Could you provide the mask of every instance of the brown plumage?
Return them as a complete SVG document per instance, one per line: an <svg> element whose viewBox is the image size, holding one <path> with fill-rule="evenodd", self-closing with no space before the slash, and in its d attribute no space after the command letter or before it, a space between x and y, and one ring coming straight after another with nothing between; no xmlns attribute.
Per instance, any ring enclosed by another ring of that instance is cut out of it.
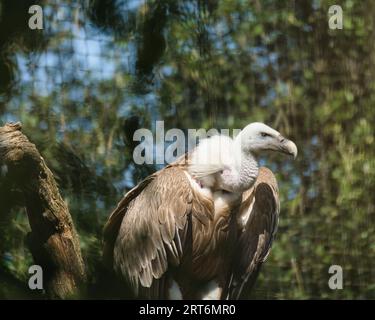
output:
<svg viewBox="0 0 375 320"><path fill-rule="evenodd" d="M268 254L277 225L278 207L277 183L271 171L261 167L256 184L241 196L233 196L228 193L229 201L214 210L215 204L213 197L204 196L192 186L186 174L186 167L176 164L167 167L148 177L137 186L128 192L111 215L104 229L104 258L108 267L113 268L128 284L136 297L159 299L172 298L169 293L172 279L177 283L184 298L197 299L201 298L205 291L205 285L213 279L220 287L218 298L239 298L246 280L250 286L254 282L260 266ZM241 218L249 212L249 217L245 225L241 225Z"/></svg>
<svg viewBox="0 0 375 320"><path fill-rule="evenodd" d="M269 252L277 229L279 210L279 203L277 182L272 172L266 168L258 168L257 158L262 152L275 151L297 157L297 147L293 142L285 138L277 131L261 123L251 123L234 139L223 136L216 136L203 141L193 150L174 163L148 177L137 186L128 192L111 215L104 229L104 259L108 267L116 272L130 288L135 297L151 298L220 299L237 299L245 296L254 283L259 271Z"/></svg>
<svg viewBox="0 0 375 320"><path fill-rule="evenodd" d="M261 265L266 259L270 251L272 243L276 233L278 225L280 207L277 182L273 174L269 169L262 167L254 186L243 194L242 202L239 214L241 217L247 214L249 215L247 222L239 232L237 240L236 252L233 258L234 263L232 267L228 285L226 287L227 292L224 295L230 299L238 299L245 294L249 293L252 288L259 273Z"/></svg>

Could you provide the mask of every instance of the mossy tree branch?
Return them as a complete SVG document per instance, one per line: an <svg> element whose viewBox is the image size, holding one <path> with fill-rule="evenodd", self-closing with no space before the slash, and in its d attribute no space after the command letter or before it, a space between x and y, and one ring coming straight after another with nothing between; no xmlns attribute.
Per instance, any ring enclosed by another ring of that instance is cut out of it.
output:
<svg viewBox="0 0 375 320"><path fill-rule="evenodd" d="M0 128L0 197L6 206L0 205L0 216L9 215L9 207L13 205L20 205L13 202L9 203L12 192L21 192L23 197L17 197L17 201L21 200L21 205L25 206L31 229L28 239L28 243L35 262L43 268L45 290L50 297L57 298L66 298L77 294L80 286L84 281L86 276L77 233L67 206L60 194L55 180L50 170L36 148L21 131L21 123L7 124Z"/></svg>

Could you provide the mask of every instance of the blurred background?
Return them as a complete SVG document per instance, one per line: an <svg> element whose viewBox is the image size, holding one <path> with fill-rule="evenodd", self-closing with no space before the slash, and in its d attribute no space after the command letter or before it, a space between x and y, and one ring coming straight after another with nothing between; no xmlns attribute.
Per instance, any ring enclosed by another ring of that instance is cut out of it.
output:
<svg viewBox="0 0 375 320"><path fill-rule="evenodd" d="M137 128L154 129L156 120L165 120L165 130L172 128L242 128L251 121L265 122L296 142L300 154L295 162L278 156L262 159L262 164L271 168L277 176L281 193L280 227L273 248L249 299L375 299L375 140L375 2L355 0L322 1L272 0L175 1L109 0L76 1L0 0L0 126L10 121L22 121L24 133L34 142L54 174L75 222L89 276L88 297L106 297L106 291L94 290L101 270L101 235L103 224L124 193L158 167L135 165L131 156L136 143L131 140ZM29 227L24 208L13 208L11 222L0 220L0 298L26 298L23 286L28 280L28 267L33 264L24 239ZM42 5L44 15L44 30L28 29L28 8L34 4ZM343 30L330 30L328 26L328 8L335 3L341 5L344 17ZM343 267L343 290L332 290L328 288L329 267L335 264Z"/></svg>

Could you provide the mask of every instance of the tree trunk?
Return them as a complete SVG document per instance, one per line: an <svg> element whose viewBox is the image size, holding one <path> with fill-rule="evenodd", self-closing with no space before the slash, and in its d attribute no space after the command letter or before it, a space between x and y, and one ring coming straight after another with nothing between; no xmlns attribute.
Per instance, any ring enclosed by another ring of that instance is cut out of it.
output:
<svg viewBox="0 0 375 320"><path fill-rule="evenodd" d="M35 264L42 266L44 288L49 296L55 298L67 298L77 294L80 286L84 281L86 276L77 233L75 229L67 206L60 194L55 180L50 170L36 148L21 131L21 123L7 124L0 129L0 217L9 217L9 208L21 204L16 202L22 201L21 205L25 205L31 229L27 239ZM12 197L14 193L19 194Z"/></svg>

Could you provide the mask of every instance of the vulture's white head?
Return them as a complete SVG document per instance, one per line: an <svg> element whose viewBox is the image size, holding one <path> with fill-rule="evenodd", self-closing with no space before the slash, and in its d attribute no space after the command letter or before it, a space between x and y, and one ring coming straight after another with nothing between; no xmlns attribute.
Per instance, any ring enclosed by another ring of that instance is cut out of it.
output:
<svg viewBox="0 0 375 320"><path fill-rule="evenodd" d="M242 151L246 153L250 153L256 156L266 151L276 151L291 155L296 159L297 153L297 148L294 142L283 137L279 132L264 124L259 122L255 122L250 124L246 126L236 138L235 141L236 143L240 143Z"/></svg>
<svg viewBox="0 0 375 320"><path fill-rule="evenodd" d="M257 179L258 173L258 169L257 156L267 151L276 151L291 155L295 158L297 155L297 147L293 142L285 138L277 131L262 123L251 123L245 127L233 141L230 137L218 136L212 137L201 142L197 148L193 153L189 166L189 172L194 178L199 180L201 185L208 188L214 187L219 189L238 193L243 192L251 187Z"/></svg>

